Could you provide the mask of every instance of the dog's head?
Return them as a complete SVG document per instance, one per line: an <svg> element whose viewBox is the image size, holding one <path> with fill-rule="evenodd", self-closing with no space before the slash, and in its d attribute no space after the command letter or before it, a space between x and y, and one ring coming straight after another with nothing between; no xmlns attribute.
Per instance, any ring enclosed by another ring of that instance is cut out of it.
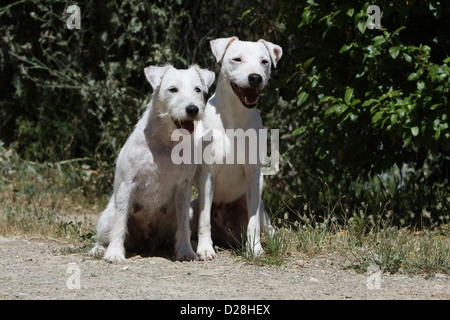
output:
<svg viewBox="0 0 450 320"><path fill-rule="evenodd" d="M154 90L153 98L155 101L158 116L161 120L166 122L175 129L178 128L185 129L191 134L194 130L194 121L201 119L204 110L205 104L204 94L207 93L215 78L214 72L199 68L196 64L188 69L182 70L175 69L173 66L163 66L165 67L150 66L144 69L146 77Z"/></svg>
<svg viewBox="0 0 450 320"><path fill-rule="evenodd" d="M236 37L229 38L221 38L210 41L212 51L218 62L222 62L222 73L226 78L234 92L244 106L250 109L256 107L260 94L270 78L271 66L272 64L275 68L282 55L282 48L275 44L261 39L256 42L241 41Z"/></svg>

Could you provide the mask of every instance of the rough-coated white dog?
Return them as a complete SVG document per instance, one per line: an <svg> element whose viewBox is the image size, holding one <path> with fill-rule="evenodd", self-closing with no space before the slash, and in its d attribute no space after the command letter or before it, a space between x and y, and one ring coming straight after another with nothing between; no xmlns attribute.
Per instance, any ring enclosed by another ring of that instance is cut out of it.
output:
<svg viewBox="0 0 450 320"><path fill-rule="evenodd" d="M215 39L210 42L211 48L215 57L222 65L215 93L208 101L203 118L199 127L194 134L196 142L200 142L205 135L212 131L221 133L219 138L215 140L213 135L211 143L220 144L227 129L253 129L257 130L263 129L262 120L256 108L260 94L269 80L272 64L275 68L282 55L282 47L261 39L256 42L241 41L236 37ZM213 203L218 207L238 201L241 197L245 197L246 211L248 211L247 240L247 248L249 252L259 256L263 251L260 242L260 234L261 228L269 234L273 234L274 230L270 223L270 219L261 201L263 181L261 173L261 164L225 164L219 164L217 160L214 164L203 163L198 167L194 180L199 192L198 205L199 214L197 254L201 260L208 260L216 257L211 237L211 208ZM227 143L225 149L220 156L224 157L231 151L226 149L231 145Z"/></svg>
<svg viewBox="0 0 450 320"><path fill-rule="evenodd" d="M171 150L177 142L170 139L175 129L185 129L184 134L191 134L194 130L194 121L201 119L205 105L204 96L216 78L213 72L193 66L186 70L178 70L170 66L161 67L149 66L144 71L147 79L153 88L154 92L145 112L119 154L116 165L114 185L114 193L98 221L97 230L98 243L89 253L96 256L104 254L104 259L109 262L122 262L125 258L125 246L136 238L136 234L127 233L127 224L133 226L128 232L137 232L149 240L176 230L175 252L177 260L189 260L198 259L190 244L189 209L191 194L191 181L197 165L191 164L174 165L171 158ZM176 211L176 218L163 216Z"/></svg>

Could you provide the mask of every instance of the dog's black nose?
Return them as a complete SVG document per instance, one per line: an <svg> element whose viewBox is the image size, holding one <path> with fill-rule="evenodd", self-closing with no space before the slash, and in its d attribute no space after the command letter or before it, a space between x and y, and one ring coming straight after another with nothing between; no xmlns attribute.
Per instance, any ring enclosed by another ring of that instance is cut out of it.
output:
<svg viewBox="0 0 450 320"><path fill-rule="evenodd" d="M262 82L262 76L260 74L252 73L253 74L249 74L248 78L250 86L254 88L258 88Z"/></svg>
<svg viewBox="0 0 450 320"><path fill-rule="evenodd" d="M199 110L200 109L196 106L191 104L186 107L186 112L190 117L194 117L198 114Z"/></svg>

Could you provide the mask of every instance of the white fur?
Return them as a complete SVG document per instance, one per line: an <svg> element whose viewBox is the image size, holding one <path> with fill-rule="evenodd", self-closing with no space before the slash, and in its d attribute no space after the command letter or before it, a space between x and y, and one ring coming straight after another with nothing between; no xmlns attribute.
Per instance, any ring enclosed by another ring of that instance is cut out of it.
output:
<svg viewBox="0 0 450 320"><path fill-rule="evenodd" d="M208 101L201 124L194 134L197 143L213 130L219 131L223 137L226 129L263 129L262 121L259 113L256 108L247 108L243 105L242 101L233 90L231 82L242 88L248 88L250 84L249 74L258 74L261 78L259 89L263 90L270 77L271 65L275 66L282 54L282 48L265 40L254 42L239 41L237 37L230 38L222 38L211 41L211 49L218 62L222 64L215 93ZM247 228L247 245L248 251L256 255L262 254L263 250L260 243L260 236L261 228L272 236L274 230L270 223L270 219L261 200L263 181L260 164L220 164L214 163L209 165L204 162L198 167L194 180L199 192L199 207L200 215L198 229L198 239L197 254L201 260L208 260L216 257L211 238L210 212L212 203L231 203L246 193L249 220ZM221 146L221 136L216 143ZM224 150L221 154L227 154L230 150Z"/></svg>
<svg viewBox="0 0 450 320"><path fill-rule="evenodd" d="M148 215L147 219L140 218L136 221L151 221L166 212L176 212L176 219L172 219L166 228L176 230L176 241L175 248L177 260L190 260L198 259L190 244L189 207L191 192L191 180L197 167L193 164L185 164L175 165L171 159L171 151L176 142L171 141L171 133L177 129L176 121L189 120L200 120L205 104L203 96L214 81L215 73L193 66L186 70L178 70L170 66L160 67L149 66L145 70L145 75L154 89L153 95L147 109L123 147L117 159L114 184L114 193L98 221L97 230L98 244L89 252L94 255L104 254L104 259L109 262L122 262L125 258L124 242L126 238L128 217L133 213L134 204L138 203L142 213ZM199 111L195 117L189 116L186 109L187 105L194 105L198 107ZM163 233L168 230L157 230ZM154 223L160 226L165 224ZM142 225L142 230L147 227Z"/></svg>

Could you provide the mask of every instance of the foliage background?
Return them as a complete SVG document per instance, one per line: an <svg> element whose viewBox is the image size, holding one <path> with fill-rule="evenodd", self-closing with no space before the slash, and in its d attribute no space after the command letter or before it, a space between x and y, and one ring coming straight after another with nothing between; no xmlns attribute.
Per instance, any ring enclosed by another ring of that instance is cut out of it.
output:
<svg viewBox="0 0 450 320"><path fill-rule="evenodd" d="M397 222L437 224L448 221L450 208L449 93L450 65L450 6L442 1L376 1L381 10L381 29L366 29L367 7L373 3L366 1L217 1L75 1L4 1L0 10L0 87L0 140L28 161L55 163L65 173L67 190L78 190L91 197L110 192L116 156L149 99L151 90L142 72L146 65L171 63L180 68L195 63L215 71L220 70L210 51L209 40L236 35L245 40L265 39L283 46L284 54L259 105L266 127L280 129L281 169L278 175L266 178L265 198L269 209L282 215L281 206L288 206L300 216L308 212L320 218L336 210L344 217L348 212L364 212L364 216L388 214ZM81 30L66 29L67 5L78 4L81 9Z"/></svg>

